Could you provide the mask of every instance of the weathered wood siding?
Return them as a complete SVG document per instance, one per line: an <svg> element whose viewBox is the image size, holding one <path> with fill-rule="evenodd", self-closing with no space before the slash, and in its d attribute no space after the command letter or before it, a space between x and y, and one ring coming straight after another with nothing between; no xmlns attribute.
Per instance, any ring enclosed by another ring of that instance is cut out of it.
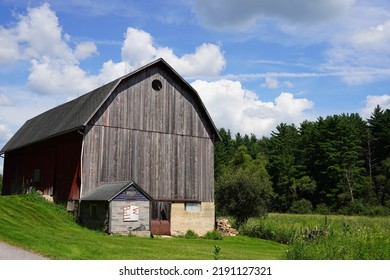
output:
<svg viewBox="0 0 390 280"><path fill-rule="evenodd" d="M190 199L202 201L214 201L214 147L210 124L206 122L205 113L193 95L192 91L178 79L171 78L164 70L157 67L151 67L122 82L92 119L86 130L84 145L82 192L86 194L102 182L133 180L155 199L159 200ZM153 79L159 79L162 83L162 89L158 91L151 88Z"/></svg>
<svg viewBox="0 0 390 280"><path fill-rule="evenodd" d="M121 234L127 234L133 231L150 231L150 201L119 201L115 200L110 203L110 214L109 229L110 233ZM125 222L123 216L124 206L139 206L139 220L137 221Z"/></svg>
<svg viewBox="0 0 390 280"><path fill-rule="evenodd" d="M56 202L65 202L69 200L78 200L80 195L80 160L82 140L82 136L77 132L73 132L53 138L25 147L13 151L7 152L5 156L3 194L7 195L25 192L30 187L43 192L43 194L52 196Z"/></svg>

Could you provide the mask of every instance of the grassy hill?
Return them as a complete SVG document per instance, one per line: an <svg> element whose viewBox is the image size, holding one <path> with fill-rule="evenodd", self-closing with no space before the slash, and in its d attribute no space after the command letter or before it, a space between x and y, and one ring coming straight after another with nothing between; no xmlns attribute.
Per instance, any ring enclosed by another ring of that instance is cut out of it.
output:
<svg viewBox="0 0 390 280"><path fill-rule="evenodd" d="M0 240L46 256L51 259L68 259L91 260L105 259L109 260L132 259L148 259L152 260L163 259L202 260L213 259L215 246L221 247L220 259L232 260L247 259L255 260L260 259L280 259L285 258L286 246L275 242L241 236L233 237L226 237L222 240L218 240L175 238L142 238L122 236L113 236L83 228L73 221L72 217L62 206L51 204L33 192L27 195L7 196L0 196Z"/></svg>

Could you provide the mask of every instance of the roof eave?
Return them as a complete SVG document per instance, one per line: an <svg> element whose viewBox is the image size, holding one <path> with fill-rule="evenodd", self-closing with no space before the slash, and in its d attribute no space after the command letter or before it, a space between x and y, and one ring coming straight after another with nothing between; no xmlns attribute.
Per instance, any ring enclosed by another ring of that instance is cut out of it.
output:
<svg viewBox="0 0 390 280"><path fill-rule="evenodd" d="M62 131L60 132L38 140L24 145L18 146L16 148L3 150L0 151L0 155L10 152L27 147L33 145L37 143L46 141L54 138L60 136L73 132L77 131L84 130L85 126L79 126L68 130Z"/></svg>

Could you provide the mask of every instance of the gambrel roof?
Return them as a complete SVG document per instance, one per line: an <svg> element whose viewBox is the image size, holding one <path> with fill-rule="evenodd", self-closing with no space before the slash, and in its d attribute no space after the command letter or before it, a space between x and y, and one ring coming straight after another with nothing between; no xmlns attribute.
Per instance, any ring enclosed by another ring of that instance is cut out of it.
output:
<svg viewBox="0 0 390 280"><path fill-rule="evenodd" d="M73 100L58 106L43 113L29 120L21 127L1 150L0 154L17 149L51 138L74 131L81 130L85 127L97 111L122 81L153 66L158 65L164 69L171 76L189 89L202 111L202 113L209 124L212 132L212 137L215 141L220 139L218 132L211 118L197 92L164 60L161 58L135 71L115 80L92 91Z"/></svg>

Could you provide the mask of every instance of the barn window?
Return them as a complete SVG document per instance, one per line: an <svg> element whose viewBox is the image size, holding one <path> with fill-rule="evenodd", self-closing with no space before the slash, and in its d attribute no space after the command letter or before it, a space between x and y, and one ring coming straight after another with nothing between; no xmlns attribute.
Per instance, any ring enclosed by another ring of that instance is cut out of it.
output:
<svg viewBox="0 0 390 280"><path fill-rule="evenodd" d="M160 80L156 79L152 81L152 88L157 91L161 90L162 88L162 82Z"/></svg>
<svg viewBox="0 0 390 280"><path fill-rule="evenodd" d="M201 203L199 202L186 202L185 205L185 211L190 212L200 212L201 210Z"/></svg>

